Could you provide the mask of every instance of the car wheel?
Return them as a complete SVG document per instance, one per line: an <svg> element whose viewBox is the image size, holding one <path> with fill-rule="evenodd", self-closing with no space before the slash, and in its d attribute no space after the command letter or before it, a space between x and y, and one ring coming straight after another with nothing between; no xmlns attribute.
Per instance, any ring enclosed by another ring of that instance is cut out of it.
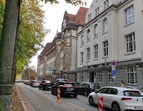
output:
<svg viewBox="0 0 143 111"><path fill-rule="evenodd" d="M73 97L76 98L77 96L77 94L74 94Z"/></svg>
<svg viewBox="0 0 143 111"><path fill-rule="evenodd" d="M88 102L89 100L89 104L93 106L94 104L93 98L90 96Z"/></svg>
<svg viewBox="0 0 143 111"><path fill-rule="evenodd" d="M113 104L112 102L112 111L120 111L120 107L118 103L114 102Z"/></svg>
<svg viewBox="0 0 143 111"><path fill-rule="evenodd" d="M86 90L84 94L86 96L88 96L88 92Z"/></svg>
<svg viewBox="0 0 143 111"><path fill-rule="evenodd" d="M41 89L41 86L39 86L39 89Z"/></svg>

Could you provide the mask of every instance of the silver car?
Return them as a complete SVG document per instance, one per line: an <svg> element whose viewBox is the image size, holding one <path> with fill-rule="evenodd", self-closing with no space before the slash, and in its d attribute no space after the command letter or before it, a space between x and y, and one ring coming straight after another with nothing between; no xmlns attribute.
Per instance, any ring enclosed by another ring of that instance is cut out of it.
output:
<svg viewBox="0 0 143 111"><path fill-rule="evenodd" d="M134 89L131 89L120 87L106 86L99 89L100 90L90 93L88 97L88 101L90 105L98 104L98 98L101 97L103 98L103 106L109 108L113 110L111 111L122 111L129 110L127 111L135 110L133 111L143 110L143 98L138 90Z"/></svg>

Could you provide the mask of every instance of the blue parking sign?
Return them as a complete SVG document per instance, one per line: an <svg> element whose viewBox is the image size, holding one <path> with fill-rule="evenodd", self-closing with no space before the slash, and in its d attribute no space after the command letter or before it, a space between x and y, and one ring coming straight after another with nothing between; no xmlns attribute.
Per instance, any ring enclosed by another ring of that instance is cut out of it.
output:
<svg viewBox="0 0 143 111"><path fill-rule="evenodd" d="M112 70L112 78L116 78L116 70Z"/></svg>

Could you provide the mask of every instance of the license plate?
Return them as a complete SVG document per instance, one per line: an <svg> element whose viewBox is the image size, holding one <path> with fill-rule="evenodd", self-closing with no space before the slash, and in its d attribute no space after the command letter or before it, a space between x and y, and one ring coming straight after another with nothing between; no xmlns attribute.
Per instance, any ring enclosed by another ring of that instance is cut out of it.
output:
<svg viewBox="0 0 143 111"><path fill-rule="evenodd" d="M142 109L142 106L134 106L134 109Z"/></svg>
<svg viewBox="0 0 143 111"><path fill-rule="evenodd" d="M75 89L73 88L67 88L67 91L73 91Z"/></svg>

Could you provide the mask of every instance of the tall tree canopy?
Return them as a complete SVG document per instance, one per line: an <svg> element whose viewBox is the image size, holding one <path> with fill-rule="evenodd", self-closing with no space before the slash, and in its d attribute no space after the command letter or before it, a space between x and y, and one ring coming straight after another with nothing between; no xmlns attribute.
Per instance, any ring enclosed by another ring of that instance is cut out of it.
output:
<svg viewBox="0 0 143 111"><path fill-rule="evenodd" d="M17 75L21 74L22 71L24 66L27 64L28 64L29 59L32 58L41 47L42 46L41 42L43 41L44 35L43 20L44 16L44 12L41 9L39 4L33 0L23 0L21 5L20 18L20 26L18 34L18 39L16 53L16 71Z"/></svg>
<svg viewBox="0 0 143 111"><path fill-rule="evenodd" d="M32 56L34 56L38 50L42 47L42 45L41 43L43 39L45 34L44 31L43 24L44 12L42 11L40 6L39 3L40 2L42 1L46 3L49 2L52 4L55 3L59 3L59 1L55 0L22 0L22 3L20 9L20 26L18 32L16 48L16 75L20 75L21 74L24 67L24 66L28 64L28 62ZM0 3L0 35L1 33L1 32L3 20L4 9L5 3L6 0L1 0ZM79 0L65 0L65 2L70 3L74 4L72 5L82 4L84 3Z"/></svg>

